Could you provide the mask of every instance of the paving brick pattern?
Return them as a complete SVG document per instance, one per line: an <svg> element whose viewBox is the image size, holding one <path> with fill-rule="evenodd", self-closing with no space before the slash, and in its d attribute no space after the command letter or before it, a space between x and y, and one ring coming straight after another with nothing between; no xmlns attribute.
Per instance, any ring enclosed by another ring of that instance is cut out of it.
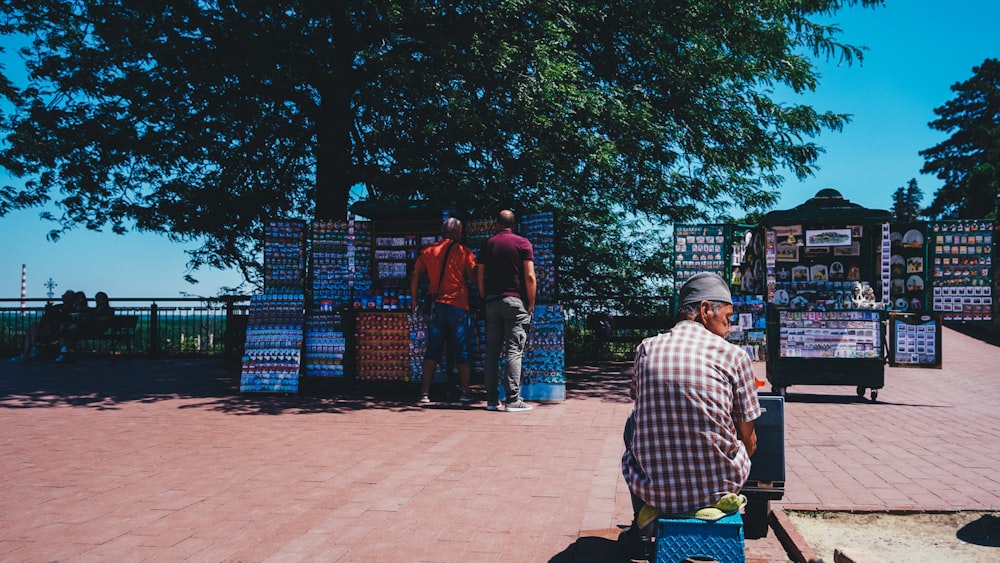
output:
<svg viewBox="0 0 1000 563"><path fill-rule="evenodd" d="M378 561L395 562L514 561L589 562L622 561L613 540L630 518L629 494L620 475L621 428L631 406L627 398L628 364L573 368L566 402L539 405L527 413L489 412L441 402L422 408L389 388L367 393L321 393L293 396L239 395L238 376L217 360L84 360L67 366L0 364L0 561ZM786 411L787 509L1000 509L1000 431L995 423L1000 359L998 348L953 331L945 330L945 370L889 369L877 404L859 401L850 387L792 387ZM747 542L748 560L755 563L789 560L774 534Z"/></svg>
<svg viewBox="0 0 1000 563"><path fill-rule="evenodd" d="M852 387L790 386L786 410L786 494L782 504L787 509L930 511L976 510L1000 511L1000 425L996 423L1000 408L1000 347L956 331L944 329L943 369L886 368L884 388L879 392L877 403L858 400Z"/></svg>

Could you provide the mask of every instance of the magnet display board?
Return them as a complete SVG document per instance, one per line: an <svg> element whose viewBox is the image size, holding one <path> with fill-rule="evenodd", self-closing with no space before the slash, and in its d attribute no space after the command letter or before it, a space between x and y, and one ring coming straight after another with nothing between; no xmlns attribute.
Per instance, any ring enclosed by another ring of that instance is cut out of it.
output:
<svg viewBox="0 0 1000 563"><path fill-rule="evenodd" d="M894 367L911 367L942 368L941 330L942 324L942 314L923 314L890 312L889 317L889 336L890 340L889 359L889 364Z"/></svg>
<svg viewBox="0 0 1000 563"><path fill-rule="evenodd" d="M991 321L993 308L993 258L994 242L991 222L987 220L960 220L935 222L930 224L932 304L933 311L940 312L945 321Z"/></svg>

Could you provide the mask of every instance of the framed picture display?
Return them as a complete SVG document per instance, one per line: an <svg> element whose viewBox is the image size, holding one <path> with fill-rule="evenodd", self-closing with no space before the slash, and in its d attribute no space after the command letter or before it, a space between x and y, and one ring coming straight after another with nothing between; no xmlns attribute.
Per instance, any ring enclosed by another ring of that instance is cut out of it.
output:
<svg viewBox="0 0 1000 563"><path fill-rule="evenodd" d="M828 229L806 230L805 239L805 245L808 247L843 247L852 245L852 231L849 227L844 229Z"/></svg>
<svg viewBox="0 0 1000 563"><path fill-rule="evenodd" d="M776 256L775 258L777 262L799 262L799 246L795 244L783 243L776 244Z"/></svg>
<svg viewBox="0 0 1000 563"><path fill-rule="evenodd" d="M860 241L855 241L850 244L842 246L837 246L833 248L833 254L836 256L859 256L861 248Z"/></svg>

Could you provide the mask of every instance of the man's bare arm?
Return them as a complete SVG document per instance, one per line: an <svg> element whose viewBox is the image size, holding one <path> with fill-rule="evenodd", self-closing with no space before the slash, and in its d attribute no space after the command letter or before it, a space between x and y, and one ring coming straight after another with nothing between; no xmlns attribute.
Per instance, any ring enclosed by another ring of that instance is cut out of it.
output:
<svg viewBox="0 0 1000 563"><path fill-rule="evenodd" d="M752 456L756 449L757 445L757 439L753 421L747 422L736 422L736 428L738 437L743 442L748 454Z"/></svg>

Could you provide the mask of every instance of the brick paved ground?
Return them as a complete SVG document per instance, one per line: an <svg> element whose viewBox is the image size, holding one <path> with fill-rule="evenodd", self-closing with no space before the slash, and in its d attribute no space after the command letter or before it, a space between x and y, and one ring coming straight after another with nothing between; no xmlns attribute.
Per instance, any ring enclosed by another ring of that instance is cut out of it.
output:
<svg viewBox="0 0 1000 563"><path fill-rule="evenodd" d="M533 561L578 562L619 561L612 539L630 518L628 494L618 469L622 423L627 413L628 364L575 369L566 401L512 414L440 404L422 408L387 390L372 395L324 394L277 397L238 394L236 376L218 361L84 360L70 366L0 364L0 561ZM1000 353L996 347L946 329L944 370L889 369L877 404L857 401L852 387L793 387L786 410L787 492L783 504L787 508L1000 509L1000 438L995 419ZM746 542L750 561L787 561L786 553L774 536Z"/></svg>
<svg viewBox="0 0 1000 563"><path fill-rule="evenodd" d="M788 509L862 510L1000 510L1000 425L996 424L1000 397L1000 347L956 331L944 329L943 369L886 368L885 387L879 393L877 403L857 402L852 388L828 387L791 387L786 405L786 444L787 486L784 507Z"/></svg>

